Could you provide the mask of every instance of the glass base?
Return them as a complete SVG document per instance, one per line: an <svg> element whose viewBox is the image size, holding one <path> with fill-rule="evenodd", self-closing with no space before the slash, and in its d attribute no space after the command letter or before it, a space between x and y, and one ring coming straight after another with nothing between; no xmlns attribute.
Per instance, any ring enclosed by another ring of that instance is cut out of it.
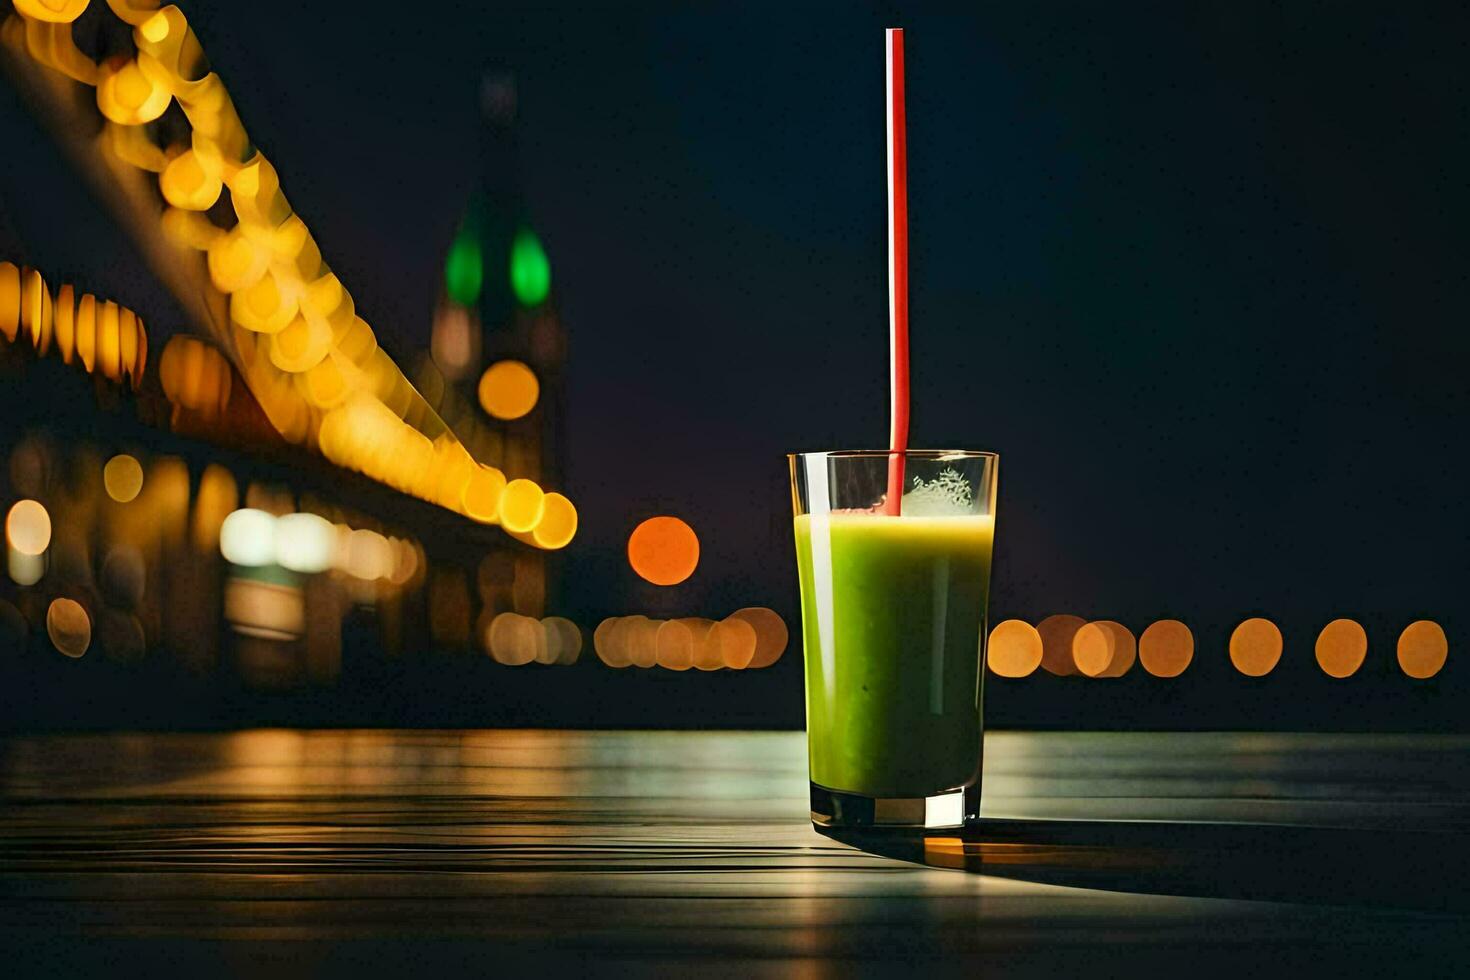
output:
<svg viewBox="0 0 1470 980"><path fill-rule="evenodd" d="M958 828L978 819L980 794L978 782L975 786L956 789L925 797L899 798L881 798L833 790L810 783L811 818L814 825L824 828L920 828L925 829Z"/></svg>

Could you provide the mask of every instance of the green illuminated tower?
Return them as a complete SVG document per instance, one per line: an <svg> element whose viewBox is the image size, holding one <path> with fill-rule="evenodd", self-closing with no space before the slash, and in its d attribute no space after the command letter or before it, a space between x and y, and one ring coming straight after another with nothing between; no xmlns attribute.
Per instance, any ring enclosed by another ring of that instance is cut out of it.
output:
<svg viewBox="0 0 1470 980"><path fill-rule="evenodd" d="M562 367L567 344L557 310L554 271L523 194L517 132L517 96L512 76L491 73L483 79L480 92L481 116L480 175L445 256L439 304L435 312L431 357L421 373L420 387L478 460L503 469L508 479L530 478L549 490L561 488ZM532 369L540 389L530 410L515 417L493 416L482 403L479 389L485 369L503 360L521 361Z"/></svg>

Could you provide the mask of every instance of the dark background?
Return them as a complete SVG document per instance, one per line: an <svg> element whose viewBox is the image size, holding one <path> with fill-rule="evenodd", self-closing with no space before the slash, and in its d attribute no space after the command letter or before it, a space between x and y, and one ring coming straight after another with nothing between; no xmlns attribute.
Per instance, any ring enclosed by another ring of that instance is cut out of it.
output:
<svg viewBox="0 0 1470 980"><path fill-rule="evenodd" d="M699 12L662 4L613 9L444 3L370 16L359 3L185 4L185 10L290 197L388 349L405 362L425 346L444 253L478 172L478 82L485 68L510 65L519 77L524 192L548 250L569 340L566 473L583 529L563 561L562 612L589 626L607 614L722 615L743 604L770 605L797 622L784 452L877 445L887 432L882 27L908 28L914 445L995 449L1003 455L993 619L1059 613L1120 620L1136 632L1161 615L1184 619L1197 634L1196 666L1174 683L1133 675L1109 686L1043 676L990 684L991 719L1065 725L1184 724L1364 727L1456 724L1452 700L1466 695L1467 477L1467 172L1467 12L1456 5L1073 5L986 5L963 17L900 6L751 6ZM9 87L0 88L0 247L49 274L126 300L166 337L175 309ZM796 650L763 677L622 679L605 683L658 685L648 725L716 716L734 698L746 723L800 724L800 668ZM699 532L704 557L693 579L671 590L641 585L622 557L628 531L655 512L681 515ZM1282 667L1261 682L1234 675L1223 652L1230 628L1249 615L1271 616L1287 635ZM1392 640L1416 618L1435 618L1450 634L1450 663L1437 681L1419 685L1395 673ZM1312 663L1311 640L1336 616L1358 618L1370 632L1369 664L1348 683L1327 680ZM578 698L608 696L585 677Z"/></svg>

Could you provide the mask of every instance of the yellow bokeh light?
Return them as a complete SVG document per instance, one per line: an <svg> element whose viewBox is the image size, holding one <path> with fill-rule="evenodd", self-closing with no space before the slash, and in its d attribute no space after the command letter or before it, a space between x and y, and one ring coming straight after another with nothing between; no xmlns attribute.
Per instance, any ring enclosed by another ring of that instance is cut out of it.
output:
<svg viewBox="0 0 1470 980"><path fill-rule="evenodd" d="M259 282L269 268L269 255L265 248L245 234L243 226L238 225L214 237L208 246L207 265L211 280L221 292L232 293L245 289ZM172 213L190 214L186 210ZM175 219L176 224L184 219Z"/></svg>
<svg viewBox="0 0 1470 980"><path fill-rule="evenodd" d="M291 373L302 373L316 366L327 356L332 340L330 327L325 321L298 315L278 333L268 336L268 352L271 363L281 370Z"/></svg>
<svg viewBox="0 0 1470 980"><path fill-rule="evenodd" d="M1360 624L1350 619L1340 618L1329 622L1321 631L1316 641L1314 651L1317 662L1324 673L1335 678L1345 678L1355 673L1363 663L1367 650L1367 634Z"/></svg>
<svg viewBox="0 0 1470 980"><path fill-rule="evenodd" d="M238 502L238 488L233 473L218 464L211 464L206 467L201 476L192 519L191 537L196 550L203 554L210 554L218 547L221 527L229 514L235 510Z"/></svg>
<svg viewBox="0 0 1470 980"><path fill-rule="evenodd" d="M231 295L230 300L230 314L233 321L246 329L257 333L272 334L283 330L297 314L298 306L295 294L284 285L272 271L267 271L258 282Z"/></svg>
<svg viewBox="0 0 1470 980"><path fill-rule="evenodd" d="M19 268L9 261L0 261L0 333L10 342L14 342L18 335L22 292Z"/></svg>
<svg viewBox="0 0 1470 980"><path fill-rule="evenodd" d="M41 21L55 23L72 23L87 9L90 0L14 0L15 9L25 17Z"/></svg>
<svg viewBox="0 0 1470 980"><path fill-rule="evenodd" d="M1177 620L1158 620L1145 629L1138 643L1138 658L1144 669L1151 675L1162 678L1170 678L1179 676L1191 663L1194 651L1194 637L1187 625Z"/></svg>
<svg viewBox="0 0 1470 980"><path fill-rule="evenodd" d="M161 225L164 235L176 244L208 253L227 233L222 229L215 225L204 214L171 207L165 207L161 220ZM211 279L213 271L211 267Z"/></svg>
<svg viewBox="0 0 1470 980"><path fill-rule="evenodd" d="M575 536L578 525L577 511L568 498L558 493L553 492L544 494L542 516L530 533L516 533L517 538L543 549L554 550L565 547Z"/></svg>
<svg viewBox="0 0 1470 980"><path fill-rule="evenodd" d="M211 71L197 37L180 9L146 0L107 0L113 14L132 27L133 49L97 65L73 43L70 22L86 0L19 0L21 10L50 11L44 22L13 17L6 24L7 42L39 63L96 88L93 95L105 121L94 142L109 164L135 167L156 184L166 208L157 213L168 241L206 253L210 279L228 301L230 337L221 337L269 423L290 443L321 446L325 456L388 485L465 514L463 491L474 466L455 459L447 469L434 467L434 480L423 479L423 445L444 431L444 423L408 383L356 310L351 296L321 258L321 251L300 216L293 213L273 165L255 148L221 79ZM146 368L147 334L132 311L86 297L67 291L57 339L64 360L80 359L88 370L138 388ZM26 331L38 351L45 352L53 339L52 297L36 277L16 275L15 302L8 298L12 270L0 265L0 333ZM564 546L576 529L576 510L562 498L544 502L526 489L509 497L523 505L505 524L510 533L528 533L542 549ZM522 417L537 405L540 381L526 364L514 360L491 371L492 412L505 419ZM374 397L395 421L373 425L372 436L359 436L346 425L332 438L319 438L324 415L360 393ZM211 386L175 364L164 382L174 406L211 410L228 396L228 376ZM191 130L142 126L168 113L175 98ZM231 207L238 221L230 232L216 226L222 215L216 204ZM534 459L512 462L512 471L536 474ZM479 438L469 440L481 458L494 458ZM220 391L218 399L191 398L203 387ZM271 336L271 341L243 338L246 332ZM156 139L173 140L165 150Z"/></svg>
<svg viewBox="0 0 1470 980"><path fill-rule="evenodd" d="M150 122L160 117L168 107L173 95L162 81L155 62L146 71L140 62L154 60L148 55L141 52L136 60L122 55L108 59L100 68L97 81L96 101L99 109L105 118L121 125L133 126Z"/></svg>
<svg viewBox="0 0 1470 980"><path fill-rule="evenodd" d="M119 454L108 460L103 469L103 481L106 492L115 502L128 503L135 499L142 490L144 479L143 468L137 459L127 454Z"/></svg>
<svg viewBox="0 0 1470 980"><path fill-rule="evenodd" d="M65 364L71 364L76 354L76 330L75 317L76 309L73 285L64 283L58 289L54 300L53 327L53 338L58 352Z"/></svg>
<svg viewBox="0 0 1470 980"><path fill-rule="evenodd" d="M517 479L509 482L502 492L499 504L499 519L502 527L511 532L530 532L541 519L544 509L545 495L539 486L532 481L524 479Z"/></svg>
<svg viewBox="0 0 1470 980"><path fill-rule="evenodd" d="M1412 623L1403 630L1397 642L1397 658L1401 669L1407 676L1417 679L1427 679L1439 673L1446 663L1448 650L1448 640L1443 628L1433 621L1421 620Z"/></svg>
<svg viewBox="0 0 1470 980"><path fill-rule="evenodd" d="M25 269L21 276L21 293L20 324L29 336L36 351L43 356L49 348L52 325L52 302L50 292L39 272L31 269Z"/></svg>
<svg viewBox="0 0 1470 980"><path fill-rule="evenodd" d="M987 646L987 663L992 672L1000 676L1011 678L1020 678L1030 675L1042 664L1043 646L1040 634L1033 626L1021 620L1004 620L992 629Z"/></svg>
<svg viewBox="0 0 1470 980"><path fill-rule="evenodd" d="M115 380L120 377L121 359L120 324L120 309L116 303L110 300L99 304L98 308L96 338L96 356L97 370L107 378Z"/></svg>
<svg viewBox="0 0 1470 980"><path fill-rule="evenodd" d="M23 499L11 507L6 520L6 535L9 546L22 555L38 556L44 553L51 541L52 525L49 513L41 503L32 499Z"/></svg>
<svg viewBox="0 0 1470 980"><path fill-rule="evenodd" d="M91 373L95 369L96 359L98 303L92 294L84 294L78 301L75 322L75 336L76 356L87 372Z"/></svg>
<svg viewBox="0 0 1470 980"><path fill-rule="evenodd" d="M303 374L300 383L304 396L315 407L326 410L334 408L343 403L350 393L348 382L334 356L330 354Z"/></svg>
<svg viewBox="0 0 1470 980"><path fill-rule="evenodd" d="M142 323L130 309L119 307L119 373L116 380L121 380L125 377L134 382L140 351L139 339L143 329Z"/></svg>
<svg viewBox="0 0 1470 980"><path fill-rule="evenodd" d="M340 336L334 338L335 349L351 363L361 368L366 366L378 349L376 338L370 326L360 317L354 315Z"/></svg>
<svg viewBox="0 0 1470 980"><path fill-rule="evenodd" d="M472 472L463 492L463 508L467 516L483 523L491 523L498 520L501 496L507 485L505 475L496 468L481 464Z"/></svg>
<svg viewBox="0 0 1470 980"><path fill-rule="evenodd" d="M533 410L539 397L540 387L535 373L525 363L515 360L503 360L489 366L482 375L478 385L478 396L481 405L488 414L497 419L507 421L522 418Z"/></svg>
<svg viewBox="0 0 1470 980"><path fill-rule="evenodd" d="M1229 642L1229 655L1234 666L1243 674L1254 677L1264 676L1272 671L1279 661L1283 647L1282 633L1275 624L1265 618L1250 618L1239 624L1232 633Z"/></svg>
<svg viewBox="0 0 1470 980"><path fill-rule="evenodd" d="M220 172L214 161L190 148L183 150L171 159L159 176L159 184L162 195L169 205L185 210L200 212L209 210L219 198L223 188Z"/></svg>
<svg viewBox="0 0 1470 980"><path fill-rule="evenodd" d="M644 521L637 526L629 537L627 553L631 567L640 577L656 585L669 586L684 582L695 571L699 560L699 540L693 529L681 519L670 516L657 516Z"/></svg>

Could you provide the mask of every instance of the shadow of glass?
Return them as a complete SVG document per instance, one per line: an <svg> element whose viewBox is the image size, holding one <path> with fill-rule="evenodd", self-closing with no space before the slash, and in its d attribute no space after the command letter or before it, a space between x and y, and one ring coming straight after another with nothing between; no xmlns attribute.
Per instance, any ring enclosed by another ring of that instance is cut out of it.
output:
<svg viewBox="0 0 1470 980"><path fill-rule="evenodd" d="M931 831L819 829L826 836L868 852L913 863L1044 883L1143 893L1453 911L1470 911L1470 844L1464 834L1452 831L1397 831L1258 824L1193 823L1161 821L1085 821L984 819L962 830Z"/></svg>

